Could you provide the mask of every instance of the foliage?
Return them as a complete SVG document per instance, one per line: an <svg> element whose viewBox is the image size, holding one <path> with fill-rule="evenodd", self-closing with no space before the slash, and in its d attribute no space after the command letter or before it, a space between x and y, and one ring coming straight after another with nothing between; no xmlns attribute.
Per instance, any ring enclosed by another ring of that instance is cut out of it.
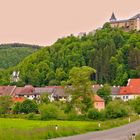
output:
<svg viewBox="0 0 140 140"><path fill-rule="evenodd" d="M72 99L71 104L72 102L73 106L79 110L79 112L86 112L89 108L93 106L91 95L92 94L91 81L91 75L96 72L95 71L93 68L85 66L81 67L74 67L70 70L69 74L69 78L68 85L71 85L71 87L68 86L68 88L71 95L72 93Z"/></svg>
<svg viewBox="0 0 140 140"><path fill-rule="evenodd" d="M31 45L22 44L18 44L14 43L16 44L1 44L0 47L0 69L3 69L8 68L12 66L15 66L16 65L26 57L31 54L38 50L39 48L39 46Z"/></svg>
<svg viewBox="0 0 140 140"><path fill-rule="evenodd" d="M46 104L50 102L49 99L48 95L49 96L47 93L45 93L41 95L40 98L40 102L41 104L45 103Z"/></svg>
<svg viewBox="0 0 140 140"><path fill-rule="evenodd" d="M136 113L140 114L140 97L135 98L137 99L131 100L129 101L129 105L134 109Z"/></svg>
<svg viewBox="0 0 140 140"><path fill-rule="evenodd" d="M22 103L19 102L15 103L12 109L13 113L19 114L21 111L21 104Z"/></svg>
<svg viewBox="0 0 140 140"><path fill-rule="evenodd" d="M94 119L92 120L96 119L99 119L100 115L99 111L97 109L93 108L92 108L88 110L88 118L90 119Z"/></svg>
<svg viewBox="0 0 140 140"><path fill-rule="evenodd" d="M21 103L20 107L20 111L23 113L27 113L28 115L28 113L37 112L38 110L38 106L36 102L32 100L28 99L25 100L25 101Z"/></svg>
<svg viewBox="0 0 140 140"><path fill-rule="evenodd" d="M96 34L90 33L81 37L76 37L72 35L65 38L59 39L53 45L49 47L43 48L26 58L15 67L11 67L6 70L0 70L0 85L6 85L10 84L10 76L14 70L20 70L20 83L25 84L31 84L35 86L54 85L60 85L65 83L68 79L69 75L69 71L74 67L90 66L96 70L96 74L91 75L91 79L95 81L100 84L108 83L111 85L117 85L121 86L126 84L128 78L135 78L140 77L140 34L135 31L133 32L125 32L120 29L116 28L110 28L110 26L107 22L102 29L94 31ZM17 56L15 60L18 60ZM11 54L9 55L13 54L13 50Z"/></svg>
<svg viewBox="0 0 140 140"><path fill-rule="evenodd" d="M130 108L127 104L120 100L115 100L111 102L107 105L106 110L106 117L109 118L116 118L128 116L132 113L130 112L132 112Z"/></svg>
<svg viewBox="0 0 140 140"><path fill-rule="evenodd" d="M111 87L109 85L105 84L102 88L97 91L97 94L105 100L105 104L106 104L110 103L108 102L111 101Z"/></svg>
<svg viewBox="0 0 140 140"><path fill-rule="evenodd" d="M0 114L5 114L9 112L10 112L10 108L12 104L12 97L10 96L0 96Z"/></svg>
<svg viewBox="0 0 140 140"><path fill-rule="evenodd" d="M61 111L58 106L57 106L54 104L50 104L52 103L48 104L44 104L40 106L39 110L41 115L41 119L45 120L52 119L58 119L59 118L59 114L60 116L62 112Z"/></svg>

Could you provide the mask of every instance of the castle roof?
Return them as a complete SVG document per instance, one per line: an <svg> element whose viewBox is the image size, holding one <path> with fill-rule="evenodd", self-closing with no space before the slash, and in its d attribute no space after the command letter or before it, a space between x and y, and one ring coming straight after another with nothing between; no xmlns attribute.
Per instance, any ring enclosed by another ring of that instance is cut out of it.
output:
<svg viewBox="0 0 140 140"><path fill-rule="evenodd" d="M116 21L117 20L115 16L114 11L111 16L110 21Z"/></svg>
<svg viewBox="0 0 140 140"><path fill-rule="evenodd" d="M139 18L140 20L140 14L138 14L129 19L132 20L130 19L135 19Z"/></svg>

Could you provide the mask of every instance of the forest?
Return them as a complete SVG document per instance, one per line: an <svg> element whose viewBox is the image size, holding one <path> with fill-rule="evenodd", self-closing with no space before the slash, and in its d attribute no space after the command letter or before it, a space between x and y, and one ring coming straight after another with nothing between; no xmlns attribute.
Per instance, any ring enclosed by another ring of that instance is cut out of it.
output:
<svg viewBox="0 0 140 140"><path fill-rule="evenodd" d="M21 86L27 84L31 84L34 86L57 85L63 85L67 81L69 76L69 72L73 67L77 67L88 66L96 70L96 74L90 76L94 84L95 83L102 84L107 83L111 85L121 86L126 84L129 78L136 78L140 77L140 34L138 31L124 32L123 29L117 28L111 28L109 23L105 23L102 29L98 29L94 32L89 33L81 36L77 36L71 35L67 37L58 39L52 46L46 47L43 48L28 56L17 65L4 70L0 70L0 85L4 85L15 84ZM17 83L10 83L10 76L14 70L20 71L20 81Z"/></svg>
<svg viewBox="0 0 140 140"><path fill-rule="evenodd" d="M31 45L23 44L14 43L12 44L1 44L0 47L0 69L5 69L16 65L24 59L24 58L33 53L39 49L39 46L35 45Z"/></svg>

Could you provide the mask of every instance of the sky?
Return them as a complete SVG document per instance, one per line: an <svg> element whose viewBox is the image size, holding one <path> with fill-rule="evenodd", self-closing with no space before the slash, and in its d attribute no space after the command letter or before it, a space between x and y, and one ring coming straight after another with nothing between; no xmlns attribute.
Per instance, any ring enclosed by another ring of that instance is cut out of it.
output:
<svg viewBox="0 0 140 140"><path fill-rule="evenodd" d="M44 46L50 45L54 43L58 39L72 34L76 35L81 32L89 32L97 28L102 26L104 23L108 21L113 11L118 19L126 19L131 17L135 15L140 12L140 0L0 0L0 44L7 43L19 43L34 44Z"/></svg>

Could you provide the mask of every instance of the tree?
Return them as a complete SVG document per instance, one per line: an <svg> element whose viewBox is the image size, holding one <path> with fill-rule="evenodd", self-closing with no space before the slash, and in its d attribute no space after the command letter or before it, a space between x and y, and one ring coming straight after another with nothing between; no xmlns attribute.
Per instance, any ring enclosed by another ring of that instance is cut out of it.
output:
<svg viewBox="0 0 140 140"><path fill-rule="evenodd" d="M21 112L25 113L29 114L27 113L37 112L38 110L38 106L36 102L32 100L28 99L27 99L23 102L22 102L20 107L21 107L20 111L21 109Z"/></svg>
<svg viewBox="0 0 140 140"><path fill-rule="evenodd" d="M111 89L109 85L105 84L102 88L97 91L97 94L104 99L106 104L110 103L108 102L111 101Z"/></svg>
<svg viewBox="0 0 140 140"><path fill-rule="evenodd" d="M16 103L15 103L12 109L13 112L17 114L19 114L21 111L21 104L22 103L18 102Z"/></svg>
<svg viewBox="0 0 140 140"><path fill-rule="evenodd" d="M92 107L93 104L91 98L92 91L91 82L91 75L96 72L95 69L91 68L92 67L83 66L83 67L79 68L81 67L75 67L70 70L69 75L69 79L68 84L72 85L71 86L70 91L72 95L72 103L75 107L79 109L80 108L82 112L88 111L87 110L91 107Z"/></svg>
<svg viewBox="0 0 140 140"><path fill-rule="evenodd" d="M44 103L47 104L51 101L49 101L49 96L48 98L49 94L47 93L42 94L40 97L40 101L42 105Z"/></svg>
<svg viewBox="0 0 140 140"><path fill-rule="evenodd" d="M0 96L0 114L4 114L9 112L10 110L10 108L13 102L12 101L12 97L8 96Z"/></svg>

